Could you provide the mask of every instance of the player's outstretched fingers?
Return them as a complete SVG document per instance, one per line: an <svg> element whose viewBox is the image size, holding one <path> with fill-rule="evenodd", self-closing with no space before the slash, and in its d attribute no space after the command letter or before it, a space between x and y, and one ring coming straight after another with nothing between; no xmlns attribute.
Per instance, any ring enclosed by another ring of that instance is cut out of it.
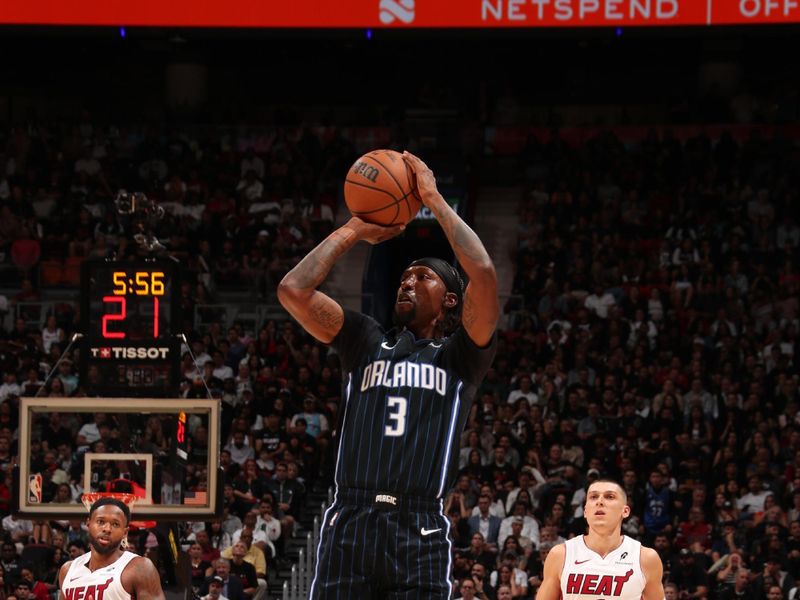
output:
<svg viewBox="0 0 800 600"><path fill-rule="evenodd" d="M422 202L427 206L426 199L426 195L430 193L437 193L437 189L434 175L430 168L418 157L407 151L403 151L403 158L412 170L413 182L417 189Z"/></svg>

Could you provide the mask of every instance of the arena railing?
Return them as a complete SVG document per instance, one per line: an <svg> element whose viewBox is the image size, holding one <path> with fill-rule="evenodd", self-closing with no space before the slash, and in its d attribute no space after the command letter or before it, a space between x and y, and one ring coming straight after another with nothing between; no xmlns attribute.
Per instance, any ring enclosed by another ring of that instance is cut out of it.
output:
<svg viewBox="0 0 800 600"><path fill-rule="evenodd" d="M35 329L40 332L45 326L48 316L55 314L55 302L51 301L38 301L36 302L21 302L12 304L9 312L6 318L5 328L10 331L13 327L16 319L22 318L27 329ZM11 320L10 324L8 321L9 317Z"/></svg>
<svg viewBox="0 0 800 600"><path fill-rule="evenodd" d="M303 600L308 597L316 565L316 552L319 542L323 515L327 507L333 500L333 487L328 487L328 501L320 504L319 514L314 517L312 530L306 534L306 547L299 552L298 561L292 567L290 579L283 583L282 594L282 600Z"/></svg>

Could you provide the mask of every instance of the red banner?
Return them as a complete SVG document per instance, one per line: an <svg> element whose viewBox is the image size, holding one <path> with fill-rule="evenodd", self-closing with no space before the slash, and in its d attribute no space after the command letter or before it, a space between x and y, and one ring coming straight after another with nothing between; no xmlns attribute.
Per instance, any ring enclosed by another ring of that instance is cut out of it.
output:
<svg viewBox="0 0 800 600"><path fill-rule="evenodd" d="M789 23L800 23L800 0L294 0L281 2L266 0L118 0L1 0L0 5L0 24L223 27L307 28L452 28L666 26Z"/></svg>

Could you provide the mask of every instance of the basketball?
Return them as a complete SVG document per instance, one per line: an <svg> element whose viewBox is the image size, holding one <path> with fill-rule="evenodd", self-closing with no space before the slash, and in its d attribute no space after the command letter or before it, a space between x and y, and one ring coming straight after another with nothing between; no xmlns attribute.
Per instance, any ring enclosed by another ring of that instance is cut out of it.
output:
<svg viewBox="0 0 800 600"><path fill-rule="evenodd" d="M422 204L418 193L412 182L412 172L403 159L401 153L392 150L380 149L366 153L357 160L347 173L344 185L345 202L353 215L371 223L387 226L406 224L415 217Z"/></svg>

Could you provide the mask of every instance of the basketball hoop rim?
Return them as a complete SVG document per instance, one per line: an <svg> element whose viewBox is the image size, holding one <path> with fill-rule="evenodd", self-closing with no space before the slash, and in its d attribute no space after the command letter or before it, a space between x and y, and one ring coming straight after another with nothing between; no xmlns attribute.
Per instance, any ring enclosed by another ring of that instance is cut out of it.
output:
<svg viewBox="0 0 800 600"><path fill-rule="evenodd" d="M114 498L121 501L127 505L132 513L138 497L133 494L120 492L86 492L81 495L81 499L87 511L91 511L91 506L98 500L105 497Z"/></svg>

